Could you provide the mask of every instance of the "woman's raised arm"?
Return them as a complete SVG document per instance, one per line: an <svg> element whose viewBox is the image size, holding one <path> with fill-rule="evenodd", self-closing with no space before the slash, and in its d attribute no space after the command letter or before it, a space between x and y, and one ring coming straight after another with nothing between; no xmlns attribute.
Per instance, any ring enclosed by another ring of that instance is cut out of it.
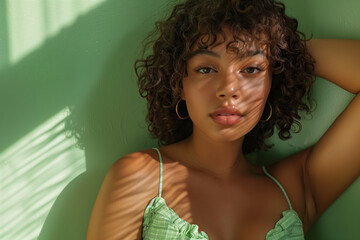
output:
<svg viewBox="0 0 360 240"><path fill-rule="evenodd" d="M309 40L307 47L316 61L315 70L316 75L328 80L356 95L352 101L312 149L305 163L305 185L311 195L307 197L315 207L316 212L308 213L311 222L315 221L346 189L349 186L355 181L360 174L360 85L360 41L356 40L320 39Z"/></svg>
<svg viewBox="0 0 360 240"><path fill-rule="evenodd" d="M307 47L316 61L315 71L315 75L321 77L330 81L344 89L352 93L356 94L360 92L360 40L340 39L312 39L307 43Z"/></svg>

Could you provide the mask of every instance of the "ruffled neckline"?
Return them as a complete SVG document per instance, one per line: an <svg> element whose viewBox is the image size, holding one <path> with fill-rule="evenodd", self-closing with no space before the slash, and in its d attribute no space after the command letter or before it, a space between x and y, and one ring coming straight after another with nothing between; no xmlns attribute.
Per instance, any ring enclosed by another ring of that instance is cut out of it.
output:
<svg viewBox="0 0 360 240"><path fill-rule="evenodd" d="M146 237L148 230L152 226L154 225L155 221L159 221L163 224L165 224L168 226L162 226L162 228L166 228L170 231L177 232L179 237L185 237L185 239L192 239L197 240L204 239L208 239L207 235L204 231L199 232L199 227L195 224L191 224L179 217L172 209L168 207L164 198L160 197L156 197L151 200L145 211L143 225L143 237Z"/></svg>
<svg viewBox="0 0 360 240"><path fill-rule="evenodd" d="M164 198L160 197L155 197L150 202L145 211L143 225L143 239L154 239L146 237L152 233L148 231L157 223L161 222L162 226L159 228L178 233L178 237L182 237L186 239L196 240L200 239L205 240L209 239L207 235L204 231L199 232L199 227L195 224L191 224L179 217L172 209L168 207ZM290 209L282 212L282 218L276 222L275 227L266 234L266 240L277 239L291 239L295 237L297 239L304 239L304 235L301 221L297 213L292 209Z"/></svg>

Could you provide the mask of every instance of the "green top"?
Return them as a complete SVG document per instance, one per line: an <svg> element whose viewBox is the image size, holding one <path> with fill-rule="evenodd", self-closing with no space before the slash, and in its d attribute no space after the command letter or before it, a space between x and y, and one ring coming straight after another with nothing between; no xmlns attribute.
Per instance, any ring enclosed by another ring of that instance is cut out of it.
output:
<svg viewBox="0 0 360 240"><path fill-rule="evenodd" d="M186 240L209 239L206 233L202 231L198 232L198 226L194 224L191 224L182 219L171 209L166 205L166 201L161 197L162 189L162 159L160 151L156 148L153 148L159 153L160 172L159 195L151 200L145 211L143 223L143 231L142 236L144 240L160 240L164 239L168 240L177 239ZM290 209L285 211L282 213L283 217L275 224L275 227L268 232L265 239L270 240L288 239L299 240L305 240L302 225L302 223L297 214L292 208L290 201L282 185L272 176L267 172L264 166L262 168L265 174L277 184L284 194L287 200Z"/></svg>

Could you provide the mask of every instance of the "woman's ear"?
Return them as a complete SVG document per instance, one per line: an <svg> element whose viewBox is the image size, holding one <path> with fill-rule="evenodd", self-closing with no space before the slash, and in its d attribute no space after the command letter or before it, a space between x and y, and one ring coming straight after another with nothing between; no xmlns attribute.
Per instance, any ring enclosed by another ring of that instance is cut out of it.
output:
<svg viewBox="0 0 360 240"><path fill-rule="evenodd" d="M185 100L185 95L183 89L181 89L180 92L180 98L183 100Z"/></svg>

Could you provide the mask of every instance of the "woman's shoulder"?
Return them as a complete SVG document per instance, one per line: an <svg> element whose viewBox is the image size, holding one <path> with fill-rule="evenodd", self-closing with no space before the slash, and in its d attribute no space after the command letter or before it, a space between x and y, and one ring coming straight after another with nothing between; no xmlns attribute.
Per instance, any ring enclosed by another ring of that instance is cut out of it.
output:
<svg viewBox="0 0 360 240"><path fill-rule="evenodd" d="M159 167L159 158L157 152L153 149L148 149L141 151L130 153L120 158L114 163L112 165L109 171L116 176L121 177L125 175L146 173L146 171L153 170L154 167Z"/></svg>
<svg viewBox="0 0 360 240"><path fill-rule="evenodd" d="M309 229L308 215L314 207L310 199L308 199L309 193L308 184L305 177L306 173L306 162L310 153L312 149L311 147L291 155L275 163L266 167L266 168L271 175L277 179L284 188L288 196L293 207L296 211L303 222L305 230Z"/></svg>
<svg viewBox="0 0 360 240"><path fill-rule="evenodd" d="M157 187L155 183L159 181L160 174L159 173L160 166L158 153L153 149L148 149L140 151L131 153L124 156L117 160L110 168L108 172L106 177L112 179L111 181L112 183L116 182L119 183L115 186L121 186L122 190L125 188L134 191L133 195L136 196L140 192L148 192L149 195L156 195L157 191ZM136 186L136 189L133 187Z"/></svg>
<svg viewBox="0 0 360 240"><path fill-rule="evenodd" d="M286 176L289 174L293 174L292 175L296 172L300 174L303 170L307 158L311 150L311 148L307 148L307 149L302 150L284 158L266 167L269 171L273 172L273 174L280 177L280 179L283 175Z"/></svg>
<svg viewBox="0 0 360 240"><path fill-rule="evenodd" d="M311 150L311 148L308 148L296 153L289 156L274 163L266 167L267 171L274 177L286 187L287 184L289 190L296 188L303 187L304 183L304 177L306 165L306 161Z"/></svg>
<svg viewBox="0 0 360 240"><path fill-rule="evenodd" d="M137 239L141 238L141 228L143 216L146 207L152 198L156 197L158 193L159 171L159 163L156 151L152 149L131 153L117 160L110 168L103 182L95 203L89 225L88 234L88 239L113 239L114 236L117 239Z"/></svg>
<svg viewBox="0 0 360 240"><path fill-rule="evenodd" d="M160 173L160 157L165 167L168 163L174 163L176 165L176 160L171 157L171 153L170 156L168 152L172 153L172 149L167 146L157 150L153 149L148 149L136 152L131 153L124 156L119 159L112 165L107 174L114 179L124 181L128 184L135 183L142 187L146 188L145 190L149 189L148 186L144 186L140 183L147 181L155 182L159 183ZM171 150L169 152L168 148Z"/></svg>

